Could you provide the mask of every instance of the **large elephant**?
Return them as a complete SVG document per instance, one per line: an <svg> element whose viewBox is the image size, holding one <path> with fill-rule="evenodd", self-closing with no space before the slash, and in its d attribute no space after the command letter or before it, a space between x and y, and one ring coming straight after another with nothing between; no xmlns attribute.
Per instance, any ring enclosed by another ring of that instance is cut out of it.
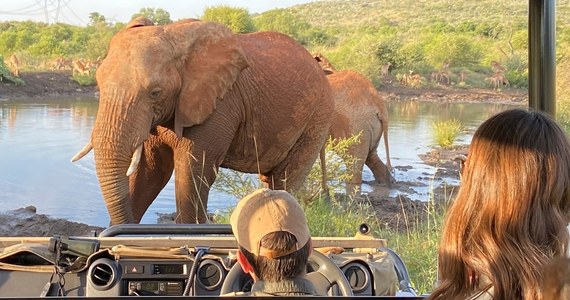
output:
<svg viewBox="0 0 570 300"><path fill-rule="evenodd" d="M268 188L293 190L301 186L327 137L333 108L332 91L320 67L307 50L284 34L268 32L238 35L222 24L189 19L162 26L155 26L147 19L139 18L132 21L112 39L106 57L95 74L100 90L100 103L90 142L72 160L80 158L94 148L97 175L112 224L140 222L141 217L175 171L176 223L206 223L208 194L220 167L258 174Z"/></svg>
<svg viewBox="0 0 570 300"><path fill-rule="evenodd" d="M347 150L356 160L355 166L346 166L352 170L352 180L346 183L347 194L359 195L362 182L362 173L364 164L369 167L378 183L384 183L390 187L392 180L388 135L388 115L384 100L370 81L362 75L356 72L348 70L337 71L329 61L322 54L318 53L313 56L321 66L332 88L335 104L335 108L330 129L330 137L335 138L348 138L361 132L360 143L354 145ZM386 154L386 165L380 160L377 151L382 136L384 136L384 143Z"/></svg>

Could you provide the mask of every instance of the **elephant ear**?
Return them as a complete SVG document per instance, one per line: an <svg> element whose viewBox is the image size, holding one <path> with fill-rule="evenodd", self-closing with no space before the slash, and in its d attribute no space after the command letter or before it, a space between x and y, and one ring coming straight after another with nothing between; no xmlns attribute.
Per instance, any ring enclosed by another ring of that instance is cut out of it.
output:
<svg viewBox="0 0 570 300"><path fill-rule="evenodd" d="M180 57L182 64L182 85L179 95L178 103L175 109L175 132L180 138L184 127L189 127L203 122L214 112L218 99L222 99L230 89L240 74L248 65L245 55L234 33L226 26L218 23L194 21L182 21L169 26L166 31L173 34L175 42L175 54Z"/></svg>
<svg viewBox="0 0 570 300"><path fill-rule="evenodd" d="M137 27L146 26L152 26L155 24L150 19L143 17L137 17L129 22L125 28L126 29Z"/></svg>

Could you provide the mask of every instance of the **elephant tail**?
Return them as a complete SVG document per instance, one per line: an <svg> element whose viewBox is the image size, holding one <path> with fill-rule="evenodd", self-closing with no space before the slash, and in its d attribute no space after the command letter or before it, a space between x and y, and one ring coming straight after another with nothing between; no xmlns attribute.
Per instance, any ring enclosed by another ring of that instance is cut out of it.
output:
<svg viewBox="0 0 570 300"><path fill-rule="evenodd" d="M388 126L387 113L385 112L382 114L386 117L382 118L381 117L383 136L384 141L386 156L386 164L390 172L392 169L390 157L388 134Z"/></svg>

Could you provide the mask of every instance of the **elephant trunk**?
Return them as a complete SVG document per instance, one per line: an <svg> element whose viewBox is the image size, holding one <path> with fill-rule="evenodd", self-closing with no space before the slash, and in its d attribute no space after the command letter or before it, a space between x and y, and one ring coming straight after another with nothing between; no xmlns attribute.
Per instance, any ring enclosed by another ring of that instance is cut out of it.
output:
<svg viewBox="0 0 570 300"><path fill-rule="evenodd" d="M129 175L133 173L136 167L131 163L140 158L144 141L148 136L151 121L144 117L148 115L139 108L118 106L118 103L125 103L125 101L106 101L102 99L96 121L93 128L91 145L93 145L96 169L101 191L111 220L111 225L130 223L136 223L129 194Z"/></svg>

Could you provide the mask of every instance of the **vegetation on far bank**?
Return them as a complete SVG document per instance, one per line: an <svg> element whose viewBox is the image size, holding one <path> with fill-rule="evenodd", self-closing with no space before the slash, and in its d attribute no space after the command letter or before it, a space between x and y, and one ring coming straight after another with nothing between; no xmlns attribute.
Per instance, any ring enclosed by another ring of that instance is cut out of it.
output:
<svg viewBox="0 0 570 300"><path fill-rule="evenodd" d="M500 2L485 0L475 2L438 0L426 2L393 0L387 1L357 0L349 1L331 0L313 2L284 9L274 9L258 14L250 14L247 9L222 5L207 7L199 18L225 23L235 31L243 33L266 30L273 30L288 34L313 52L322 52L338 69L352 69L365 74L379 87L385 83L380 73L382 65L390 63L390 73L398 79L410 72L421 76L416 85L432 85L434 79L441 83L441 72L449 72L445 78L445 84L463 87L493 87L487 78L493 74L492 60L501 64L512 88L524 88L528 86L527 77L528 3L514 0ZM8 21L0 23L0 53L7 57L14 53L21 59L23 70L43 70L51 68L57 56L71 59L92 60L104 57L111 37L127 24L119 22L112 22L98 12L92 12L87 26L81 27L61 23L53 24L26 21L22 22ZM559 61L569 56L570 32L570 6L562 4L557 4L558 56ZM168 12L160 8L142 8L131 17L146 16L158 24L166 24L172 21Z"/></svg>

